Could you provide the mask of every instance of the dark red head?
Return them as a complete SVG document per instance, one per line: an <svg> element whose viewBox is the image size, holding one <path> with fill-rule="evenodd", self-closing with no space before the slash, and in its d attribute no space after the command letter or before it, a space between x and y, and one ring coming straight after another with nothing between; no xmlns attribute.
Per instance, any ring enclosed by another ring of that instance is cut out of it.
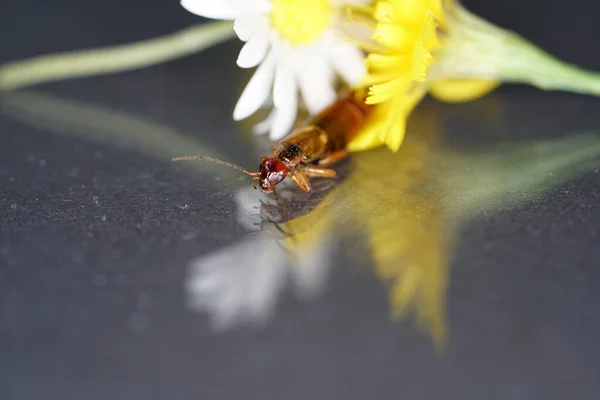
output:
<svg viewBox="0 0 600 400"><path fill-rule="evenodd" d="M258 180L260 189L265 192L272 192L274 187L286 177L289 171L289 167L276 157L262 157L259 169L259 176Z"/></svg>

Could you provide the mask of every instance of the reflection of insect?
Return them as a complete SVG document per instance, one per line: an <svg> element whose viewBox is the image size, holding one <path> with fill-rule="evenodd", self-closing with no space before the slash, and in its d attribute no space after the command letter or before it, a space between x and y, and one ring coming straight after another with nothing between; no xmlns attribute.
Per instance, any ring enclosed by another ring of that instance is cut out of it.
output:
<svg viewBox="0 0 600 400"><path fill-rule="evenodd" d="M370 109L364 102L363 98L356 93L352 93L346 97L340 99L316 116L304 127L298 129L280 142L279 148L274 149L274 155L262 157L258 172L250 172L236 165L208 157L195 156L176 157L172 160L191 160L196 159L209 161L225 165L239 170L253 177L253 184L256 189L256 180L261 191L268 193L273 192L276 185L288 176L303 190L307 192L312 190L308 177L316 177L331 178L336 176L335 170L324 168L331 165L347 156L346 145L362 126Z"/></svg>

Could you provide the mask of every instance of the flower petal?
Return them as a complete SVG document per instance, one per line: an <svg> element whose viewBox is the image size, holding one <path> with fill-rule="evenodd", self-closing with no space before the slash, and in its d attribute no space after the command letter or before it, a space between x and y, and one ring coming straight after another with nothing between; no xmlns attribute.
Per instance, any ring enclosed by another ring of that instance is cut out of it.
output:
<svg viewBox="0 0 600 400"><path fill-rule="evenodd" d="M260 13L250 13L248 14L241 15L235 19L234 25L234 29L239 39L243 41L247 41L255 34L262 31L267 31L269 27L268 21L265 15Z"/></svg>
<svg viewBox="0 0 600 400"><path fill-rule="evenodd" d="M388 20L388 21L395 17L395 12L394 7L391 2L387 1L378 1L375 6L374 13L374 17L377 21Z"/></svg>
<svg viewBox="0 0 600 400"><path fill-rule="evenodd" d="M403 0L394 2L394 19L397 21L406 23L410 24L413 23L417 23L421 20L422 16L427 10L428 2L423 0Z"/></svg>
<svg viewBox="0 0 600 400"><path fill-rule="evenodd" d="M251 68L256 66L264 59L269 47L269 43L268 32L261 32L253 35L242 48L237 59L237 65L242 68Z"/></svg>
<svg viewBox="0 0 600 400"><path fill-rule="evenodd" d="M409 70L412 57L410 57L405 54L396 54L392 55L375 53L370 53L366 58L366 64L371 73L377 73L377 71L385 71L398 75L403 72Z"/></svg>
<svg viewBox="0 0 600 400"><path fill-rule="evenodd" d="M245 7L239 7L236 3L229 0L181 0L180 4L183 8L192 13L206 18L230 20L234 19L245 11Z"/></svg>
<svg viewBox="0 0 600 400"><path fill-rule="evenodd" d="M292 71L284 66L280 64L275 67L275 75L273 91L273 99L275 107L280 108L284 108L289 107L293 104L297 105L297 101L295 101L297 94L297 88Z"/></svg>
<svg viewBox="0 0 600 400"><path fill-rule="evenodd" d="M449 79L447 80L440 80L434 81L430 87L430 91L431 95L439 100L451 103L466 102L476 99L485 95L500 85L500 82L486 80L472 79Z"/></svg>
<svg viewBox="0 0 600 400"><path fill-rule="evenodd" d="M252 129L253 133L259 135L265 134L270 131L271 126L272 126L276 111L273 109L266 118L262 121L256 124Z"/></svg>
<svg viewBox="0 0 600 400"><path fill-rule="evenodd" d="M384 83L372 85L369 89L368 96L366 100L366 104L376 104L385 102L397 97L401 97L404 96L410 84L405 77L401 76Z"/></svg>
<svg viewBox="0 0 600 400"><path fill-rule="evenodd" d="M415 32L398 25L389 23L379 23L377 26L371 38L386 47L397 51L401 51L415 42L417 37Z"/></svg>
<svg viewBox="0 0 600 400"><path fill-rule="evenodd" d="M332 68L325 59L320 54L305 60L301 67L297 71L297 77L304 102L310 114L316 114L332 103L336 99L336 94L332 84Z"/></svg>
<svg viewBox="0 0 600 400"><path fill-rule="evenodd" d="M360 135L352 139L346 148L348 151L353 152L363 151L378 147L382 145L383 143L378 134L378 127L370 127L362 128Z"/></svg>
<svg viewBox="0 0 600 400"><path fill-rule="evenodd" d="M272 52L270 52L251 78L239 99L234 110L233 116L234 120L238 121L247 118L258 110L268 98L272 86L275 62Z"/></svg>
<svg viewBox="0 0 600 400"><path fill-rule="evenodd" d="M357 86L365 75L366 71L362 52L354 46L349 44L334 46L329 53L329 60L338 74L340 75L345 82L352 86Z"/></svg>
<svg viewBox="0 0 600 400"><path fill-rule="evenodd" d="M425 82L427 78L427 73L433 59L432 55L421 43L417 43L412 56L411 71L410 75L412 80L419 82Z"/></svg>
<svg viewBox="0 0 600 400"><path fill-rule="evenodd" d="M278 140L286 136L291 130L297 115L297 95L294 90L294 96L289 100L291 101L289 105L283 108L275 108L274 110L273 123L271 127L270 138L273 140Z"/></svg>
<svg viewBox="0 0 600 400"><path fill-rule="evenodd" d="M270 13L272 10L272 4L271 0L241 0L248 3L251 3L253 9L254 9L262 13Z"/></svg>
<svg viewBox="0 0 600 400"><path fill-rule="evenodd" d="M405 96L396 98L391 101L389 115L391 115L384 124L379 134L382 141L394 152L398 151L404 138L406 131L406 120L414 108L426 93L426 85L415 85Z"/></svg>

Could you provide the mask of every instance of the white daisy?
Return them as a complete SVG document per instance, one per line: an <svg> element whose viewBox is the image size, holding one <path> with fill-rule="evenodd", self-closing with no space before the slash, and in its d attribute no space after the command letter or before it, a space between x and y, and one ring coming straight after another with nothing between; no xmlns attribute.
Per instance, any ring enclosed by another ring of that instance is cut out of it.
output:
<svg viewBox="0 0 600 400"><path fill-rule="evenodd" d="M300 92L302 104L310 114L316 114L334 101L336 94L334 87L338 76L350 86L357 85L365 73L363 54L354 44L344 38L340 30L344 23L345 3L367 3L367 0L181 0L182 6L192 13L208 18L234 20L234 30L239 38L246 43L241 50L237 60L238 67L247 68L258 67L242 94L234 110L233 116L235 120L242 120L253 114L271 98L274 108L269 117L254 129L260 133L270 131L271 140L280 139L289 132L296 118Z"/></svg>

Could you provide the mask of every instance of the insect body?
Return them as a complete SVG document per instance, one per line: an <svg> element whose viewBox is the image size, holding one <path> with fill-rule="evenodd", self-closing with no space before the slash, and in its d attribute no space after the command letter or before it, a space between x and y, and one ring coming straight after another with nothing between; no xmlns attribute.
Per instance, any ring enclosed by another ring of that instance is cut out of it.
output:
<svg viewBox="0 0 600 400"><path fill-rule="evenodd" d="M257 181L261 191L269 193L274 191L275 186L288 177L294 181L301 189L308 192L312 189L308 177L332 178L336 176L335 170L325 168L347 156L346 146L363 125L370 109L356 93L352 93L346 97L340 99L316 116L304 127L297 130L282 140L279 147L274 150L274 156L266 156L262 158L259 167L259 172L253 173L232 164L202 156L178 157L172 160L193 159L202 159L227 165L254 177L253 182Z"/></svg>

